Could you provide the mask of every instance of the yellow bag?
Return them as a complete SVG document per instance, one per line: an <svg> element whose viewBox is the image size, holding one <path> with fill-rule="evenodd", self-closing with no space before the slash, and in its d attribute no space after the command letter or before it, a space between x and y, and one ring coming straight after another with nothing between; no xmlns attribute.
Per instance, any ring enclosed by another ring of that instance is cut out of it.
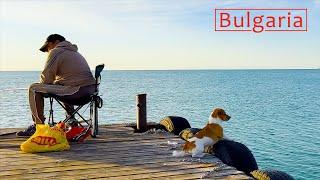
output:
<svg viewBox="0 0 320 180"><path fill-rule="evenodd" d="M22 143L20 147L22 151L30 153L41 152L58 151L69 150L70 148L69 144L66 138L66 134L63 129L56 126L50 127L47 123L46 125L42 124L37 124L36 127L36 131L29 139Z"/></svg>

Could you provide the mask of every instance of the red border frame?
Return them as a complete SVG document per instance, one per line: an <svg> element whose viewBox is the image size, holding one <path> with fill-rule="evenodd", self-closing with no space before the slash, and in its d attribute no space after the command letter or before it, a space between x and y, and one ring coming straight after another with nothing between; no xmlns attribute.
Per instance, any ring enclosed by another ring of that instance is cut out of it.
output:
<svg viewBox="0 0 320 180"><path fill-rule="evenodd" d="M217 24L216 26L217 20L216 22L217 14L217 9L218 11L221 10L288 10L301 11L305 11L306 20L305 29L297 30L299 29L289 30L285 30L277 29L271 30L273 29L267 29L263 31L270 32L291 32L289 31L298 32L307 32L308 30L308 9L306 8L215 8L214 11L215 15L214 16L214 30L217 31L224 31L224 32L229 31L246 32L250 32L254 30L250 29L241 30L231 29L230 30L224 29L217 29Z"/></svg>

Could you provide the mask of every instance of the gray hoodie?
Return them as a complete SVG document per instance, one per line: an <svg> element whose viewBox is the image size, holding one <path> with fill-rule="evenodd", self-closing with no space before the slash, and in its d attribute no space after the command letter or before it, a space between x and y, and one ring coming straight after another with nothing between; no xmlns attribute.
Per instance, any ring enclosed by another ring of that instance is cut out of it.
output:
<svg viewBox="0 0 320 180"><path fill-rule="evenodd" d="M78 49L76 45L74 45L67 41L59 42L56 47L49 52L48 58L46 62L45 67L41 74L40 83L47 84L52 84L56 85L69 86L73 94L75 89L79 89L79 87L95 84L95 80L85 59L81 54L77 52ZM71 92L66 92L66 94L70 94Z"/></svg>

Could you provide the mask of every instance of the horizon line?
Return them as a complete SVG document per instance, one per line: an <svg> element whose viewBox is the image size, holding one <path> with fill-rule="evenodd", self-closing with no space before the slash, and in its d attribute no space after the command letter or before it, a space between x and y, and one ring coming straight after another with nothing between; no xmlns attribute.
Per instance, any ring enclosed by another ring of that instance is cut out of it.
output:
<svg viewBox="0 0 320 180"><path fill-rule="evenodd" d="M187 69L189 68L183 69L118 69L102 70L105 71L188 71L207 70L320 70L320 67L307 67L305 68L212 68L207 69L203 68L195 69ZM0 72L38 72L43 70L0 70ZM92 71L94 71L94 69L89 69Z"/></svg>

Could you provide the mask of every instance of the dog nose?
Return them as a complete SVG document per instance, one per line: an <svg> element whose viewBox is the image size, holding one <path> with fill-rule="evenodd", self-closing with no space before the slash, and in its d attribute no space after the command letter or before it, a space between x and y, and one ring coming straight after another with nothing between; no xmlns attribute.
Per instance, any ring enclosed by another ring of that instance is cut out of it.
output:
<svg viewBox="0 0 320 180"><path fill-rule="evenodd" d="M231 117L232 116L228 116L227 114L227 119L228 121Z"/></svg>

